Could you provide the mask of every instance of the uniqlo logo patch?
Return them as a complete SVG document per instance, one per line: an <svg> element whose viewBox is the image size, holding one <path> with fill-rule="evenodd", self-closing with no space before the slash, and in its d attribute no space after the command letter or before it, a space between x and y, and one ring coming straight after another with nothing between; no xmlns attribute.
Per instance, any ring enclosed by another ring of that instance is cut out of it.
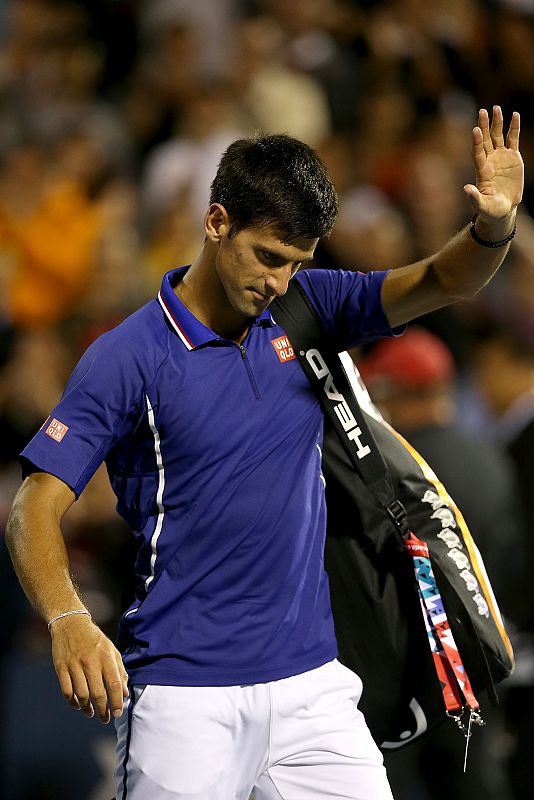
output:
<svg viewBox="0 0 534 800"><path fill-rule="evenodd" d="M296 358L294 350L289 340L286 336L283 336L271 341L281 363L284 363Z"/></svg>
<svg viewBox="0 0 534 800"><path fill-rule="evenodd" d="M70 428L55 418L53 418L45 430L46 434L56 441L60 443Z"/></svg>

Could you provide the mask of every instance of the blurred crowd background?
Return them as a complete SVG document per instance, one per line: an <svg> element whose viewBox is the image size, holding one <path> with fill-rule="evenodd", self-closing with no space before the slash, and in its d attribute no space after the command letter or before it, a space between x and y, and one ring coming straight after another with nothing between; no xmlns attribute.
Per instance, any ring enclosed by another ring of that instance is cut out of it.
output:
<svg viewBox="0 0 534 800"><path fill-rule="evenodd" d="M473 180L470 144L478 108L502 104L506 126L514 109L522 114L521 148L526 164L526 189L516 238L500 274L476 299L423 318L414 338L388 343L399 350L372 348L354 355L382 412L420 448L460 505L484 555L519 657L516 674L501 691L502 702L474 746L466 777L462 772L464 742L456 729L390 760L397 800L484 797L488 800L518 800L534 796L534 704L533 613L534 519L534 143L534 3L530 0L90 0L0 0L0 530L21 480L16 455L49 414L72 367L89 343L157 293L162 273L192 260L202 242L202 220L220 152L235 138L259 130L290 133L316 147L332 172L342 206L333 236L319 245L314 266L347 269L395 268L438 250L471 216L462 185ZM55 685L47 628L31 611L13 574L0 536L0 799L5 800L110 800L114 732L69 710ZM112 638L121 605L129 590L132 545L101 469L65 519L65 531L75 576L96 620Z"/></svg>

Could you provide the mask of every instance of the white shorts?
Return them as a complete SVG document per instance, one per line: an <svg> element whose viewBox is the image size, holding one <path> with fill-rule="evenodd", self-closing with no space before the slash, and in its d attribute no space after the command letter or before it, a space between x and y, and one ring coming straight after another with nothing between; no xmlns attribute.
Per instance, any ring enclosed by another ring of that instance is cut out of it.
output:
<svg viewBox="0 0 534 800"><path fill-rule="evenodd" d="M335 660L309 672L264 684L223 687L183 687L151 685L134 687L123 715L117 721L117 800L248 800L251 793L256 800L392 800L381 753L374 742L357 705L362 693L362 682L358 676Z"/></svg>

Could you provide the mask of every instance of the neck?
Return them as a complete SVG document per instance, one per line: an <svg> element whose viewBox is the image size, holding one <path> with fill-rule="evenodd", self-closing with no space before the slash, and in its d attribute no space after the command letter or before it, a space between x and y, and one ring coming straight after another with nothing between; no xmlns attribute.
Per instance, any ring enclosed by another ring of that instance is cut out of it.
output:
<svg viewBox="0 0 534 800"><path fill-rule="evenodd" d="M187 271L184 277L175 287L174 291L187 308L192 312L197 319L220 336L240 344L245 338L250 326L250 321L231 308L217 277L215 265L216 255L216 247L207 240L202 249Z"/></svg>

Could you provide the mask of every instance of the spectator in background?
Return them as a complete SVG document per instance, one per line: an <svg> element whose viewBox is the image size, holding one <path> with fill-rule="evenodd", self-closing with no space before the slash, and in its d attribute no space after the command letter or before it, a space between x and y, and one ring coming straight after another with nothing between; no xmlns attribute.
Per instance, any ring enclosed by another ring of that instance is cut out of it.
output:
<svg viewBox="0 0 534 800"><path fill-rule="evenodd" d="M366 272L380 265L395 268L410 260L412 239L405 221L401 213L376 186L369 184L361 184L352 188L340 197L340 213L332 234L326 246L340 264L357 264L358 270Z"/></svg>
<svg viewBox="0 0 534 800"><path fill-rule="evenodd" d="M356 121L358 102L368 75L365 67L364 56L357 46L350 46L352 40L359 40L362 29L362 11L351 4L337 0L294 0L290 4L283 0L259 0L258 4L266 19L274 20L283 33L283 45L280 53L286 65L298 79L299 74L310 82L316 84L327 103L328 112L334 128L342 130L353 129Z"/></svg>
<svg viewBox="0 0 534 800"><path fill-rule="evenodd" d="M233 46L236 3L232 0L205 0L201 3L191 0L156 0L149 3L136 3L134 11L139 27L139 51L126 92L122 91L122 107L137 156L139 174L143 172L144 160L154 147L172 139L182 128L182 113L194 99L198 88L225 82L229 68L228 63Z"/></svg>
<svg viewBox="0 0 534 800"><path fill-rule="evenodd" d="M190 30L195 42L196 79L224 74L232 50L235 26L239 16L240 3L234 0L171 0L152 0L148 2L137 3L142 38L146 41L151 40L156 47L162 44L173 47L174 32L185 29ZM175 61L174 65L177 71L180 66L179 61Z"/></svg>
<svg viewBox="0 0 534 800"><path fill-rule="evenodd" d="M455 366L451 353L440 339L422 328L412 327L402 338L378 342L367 356L358 361L358 367L372 397L385 417L419 452L429 464L459 507L483 556L498 600L505 615L516 624L521 613L517 603L520 587L526 584L521 576L525 550L525 538L517 494L516 475L504 452L488 440L468 434L459 427L455 419ZM465 741L454 726L443 725L424 740L386 757L389 777L396 800L409 800L418 783L425 799L439 800L453 797L457 800L480 797L490 800L512 800L511 789L507 782L505 765L498 753L497 740L504 737L502 722L494 711L488 726L473 736L466 776L454 766L461 762ZM450 767L443 769L438 783L435 779L435 766L437 762Z"/></svg>
<svg viewBox="0 0 534 800"><path fill-rule="evenodd" d="M131 230L137 221L134 217L135 203L131 197L131 183L117 171L103 140L96 134L77 128L66 132L48 147L38 140L19 145L7 153L0 168L0 260L5 269L2 281L4 288L3 312L12 325L18 328L43 328L56 325L77 311L93 282L98 280L98 264L103 256L105 244L123 232L124 217L116 213L119 197L125 198L130 190L129 225Z"/></svg>
<svg viewBox="0 0 534 800"><path fill-rule="evenodd" d="M193 258L203 239L202 229L198 222L209 196L209 187L221 156L226 147L241 134L240 106L233 97L227 84L214 80L210 82L197 83L191 95L180 107L180 124L173 137L152 149L146 159L141 187L141 201L142 219L145 238L145 263L147 282L156 291L159 286L161 274L180 252L186 261Z"/></svg>
<svg viewBox="0 0 534 800"><path fill-rule="evenodd" d="M90 280L94 254L99 234L99 221L97 208L77 181L55 174L45 150L35 142L16 147L4 161L0 174L0 252L8 269L6 292L7 298L7 315L14 325L21 327L36 327L58 323L87 286Z"/></svg>
<svg viewBox="0 0 534 800"><path fill-rule="evenodd" d="M512 323L506 326L487 319L486 324L481 324L476 331L477 338L474 349L473 371L475 383L497 420L497 437L507 448L521 470L523 478L523 499L528 512L529 529L534 529L534 500L531 480L534 473L534 345L517 331Z"/></svg>
<svg viewBox="0 0 534 800"><path fill-rule="evenodd" d="M47 331L23 331L14 336L4 364L0 370L0 439L2 443L0 463L5 464L16 459L22 443L34 432L39 429L49 412L50 402L54 402L60 394L66 376L72 363L68 350L56 331L52 329ZM35 381L38 374L40 381Z"/></svg>
<svg viewBox="0 0 534 800"><path fill-rule="evenodd" d="M510 772L517 798L530 796L534 783L534 767L532 757L532 721L534 717L534 590L532 578L534 563L534 496L533 487L534 465L534 344L524 333L514 320L508 320L506 325L489 320L478 327L473 354L473 372L475 384L497 420L496 436L509 453L517 468L521 501L527 524L527 548L525 564L529 580L520 587L525 605L525 615L522 621L522 633L516 648L518 665L516 679L512 683L508 696L507 711L509 725L513 738Z"/></svg>
<svg viewBox="0 0 534 800"><path fill-rule="evenodd" d="M232 63L232 78L234 90L242 99L244 112L248 115L249 128L287 133L315 147L319 147L327 138L331 131L331 119L326 93L314 77L286 63L284 56L284 46L286 42L286 33L274 20L266 17L243 20L237 28L237 47Z"/></svg>

